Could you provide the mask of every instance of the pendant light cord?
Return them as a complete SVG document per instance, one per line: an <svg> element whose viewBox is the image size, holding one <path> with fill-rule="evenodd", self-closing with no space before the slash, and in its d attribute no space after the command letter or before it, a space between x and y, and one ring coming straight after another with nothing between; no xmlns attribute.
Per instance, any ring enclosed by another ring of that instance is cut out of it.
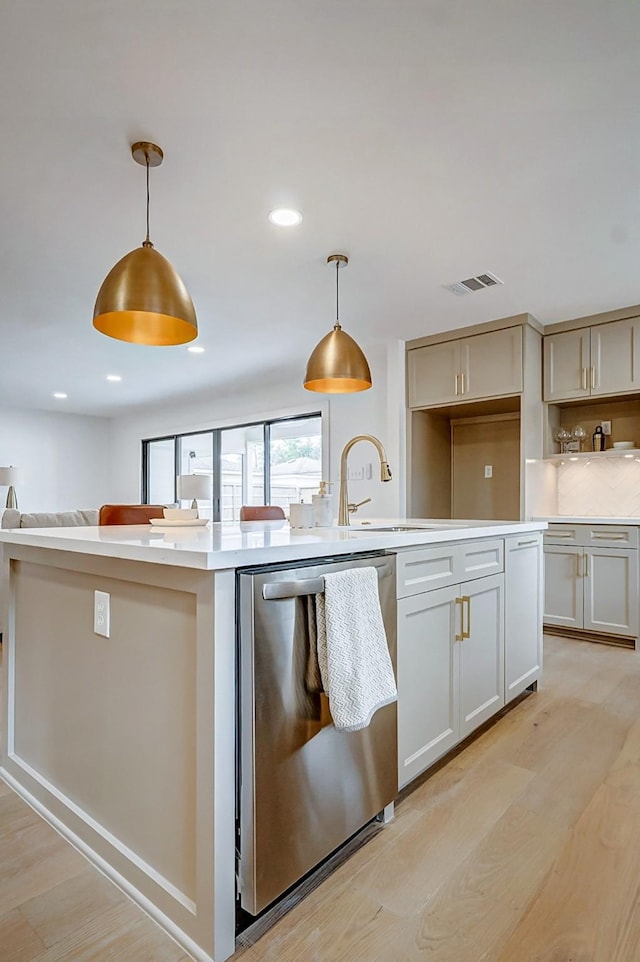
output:
<svg viewBox="0 0 640 962"><path fill-rule="evenodd" d="M336 324L335 326L340 329L339 316L339 265L340 267L339 261L336 261Z"/></svg>
<svg viewBox="0 0 640 962"><path fill-rule="evenodd" d="M146 155L146 240L145 242L146 246L152 246L150 241L149 230L150 193L150 184L149 169L150 169L148 152Z"/></svg>

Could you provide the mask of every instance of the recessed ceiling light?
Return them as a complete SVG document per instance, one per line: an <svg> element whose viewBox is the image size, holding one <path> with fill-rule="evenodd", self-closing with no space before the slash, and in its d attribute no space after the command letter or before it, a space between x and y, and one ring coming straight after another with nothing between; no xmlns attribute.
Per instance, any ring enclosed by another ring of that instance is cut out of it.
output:
<svg viewBox="0 0 640 962"><path fill-rule="evenodd" d="M195 354L201 354L205 352L205 348L201 346L191 346L187 348L188 351Z"/></svg>
<svg viewBox="0 0 640 962"><path fill-rule="evenodd" d="M61 392L54 392L52 396L57 399L65 399L69 396L65 393Z"/></svg>
<svg viewBox="0 0 640 962"><path fill-rule="evenodd" d="M111 382L118 382L122 381L122 376L118 375L111 374L106 376L106 379Z"/></svg>
<svg viewBox="0 0 640 962"><path fill-rule="evenodd" d="M275 209L270 212L268 216L269 221L275 225L280 226L296 226L302 222L302 215L300 211L293 209L283 209Z"/></svg>

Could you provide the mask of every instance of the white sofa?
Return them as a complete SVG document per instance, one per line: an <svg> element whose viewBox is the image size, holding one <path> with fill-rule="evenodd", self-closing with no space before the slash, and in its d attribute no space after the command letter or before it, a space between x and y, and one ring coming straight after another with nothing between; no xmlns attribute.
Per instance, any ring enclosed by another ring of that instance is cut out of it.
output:
<svg viewBox="0 0 640 962"><path fill-rule="evenodd" d="M82 509L64 512L46 513L23 513L16 509L3 509L0 518L0 528L7 529L26 528L91 526L98 526L98 509ZM3 568L0 568L0 641L4 629L6 605L6 586L4 582ZM1 544L0 546L0 562L1 558Z"/></svg>
<svg viewBox="0 0 640 962"><path fill-rule="evenodd" d="M0 520L0 528L4 529L85 526L98 525L99 509L82 509L63 512L24 513L17 509L4 508Z"/></svg>

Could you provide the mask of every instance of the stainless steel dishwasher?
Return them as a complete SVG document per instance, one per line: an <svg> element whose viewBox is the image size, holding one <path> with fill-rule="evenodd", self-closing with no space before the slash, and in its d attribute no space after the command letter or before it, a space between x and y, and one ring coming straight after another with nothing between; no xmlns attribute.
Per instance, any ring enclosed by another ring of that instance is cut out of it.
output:
<svg viewBox="0 0 640 962"><path fill-rule="evenodd" d="M395 555L378 552L264 567L238 571L239 674L238 757L238 868L239 904L254 917L391 803L397 795L397 731L395 702L376 711L368 728L352 733L335 731L324 693L310 692L304 680L309 639L304 627L308 596L323 591L323 574L354 567L374 566L377 570L380 602L394 671L396 663L396 608Z"/></svg>

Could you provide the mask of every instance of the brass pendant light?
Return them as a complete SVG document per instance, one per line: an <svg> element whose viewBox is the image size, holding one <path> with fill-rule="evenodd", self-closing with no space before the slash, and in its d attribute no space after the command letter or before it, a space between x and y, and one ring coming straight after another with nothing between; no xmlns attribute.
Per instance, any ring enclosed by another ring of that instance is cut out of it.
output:
<svg viewBox="0 0 640 962"><path fill-rule="evenodd" d="M149 168L159 166L163 159L163 151L156 144L138 141L131 146L134 161L146 167L147 196L146 209L146 238L141 247L129 252L110 271L99 290L94 309L93 326L107 336L131 343L163 346L187 343L197 337L197 321L193 304L184 283L167 259L154 249L149 237Z"/></svg>
<svg viewBox="0 0 640 962"><path fill-rule="evenodd" d="M336 272L336 322L333 330L320 341L313 351L308 362L303 386L310 391L333 394L350 393L367 390L373 386L369 366L364 354L353 338L343 331L339 322L339 271L348 265L347 255L335 253L329 256L326 263L332 266L335 262Z"/></svg>

